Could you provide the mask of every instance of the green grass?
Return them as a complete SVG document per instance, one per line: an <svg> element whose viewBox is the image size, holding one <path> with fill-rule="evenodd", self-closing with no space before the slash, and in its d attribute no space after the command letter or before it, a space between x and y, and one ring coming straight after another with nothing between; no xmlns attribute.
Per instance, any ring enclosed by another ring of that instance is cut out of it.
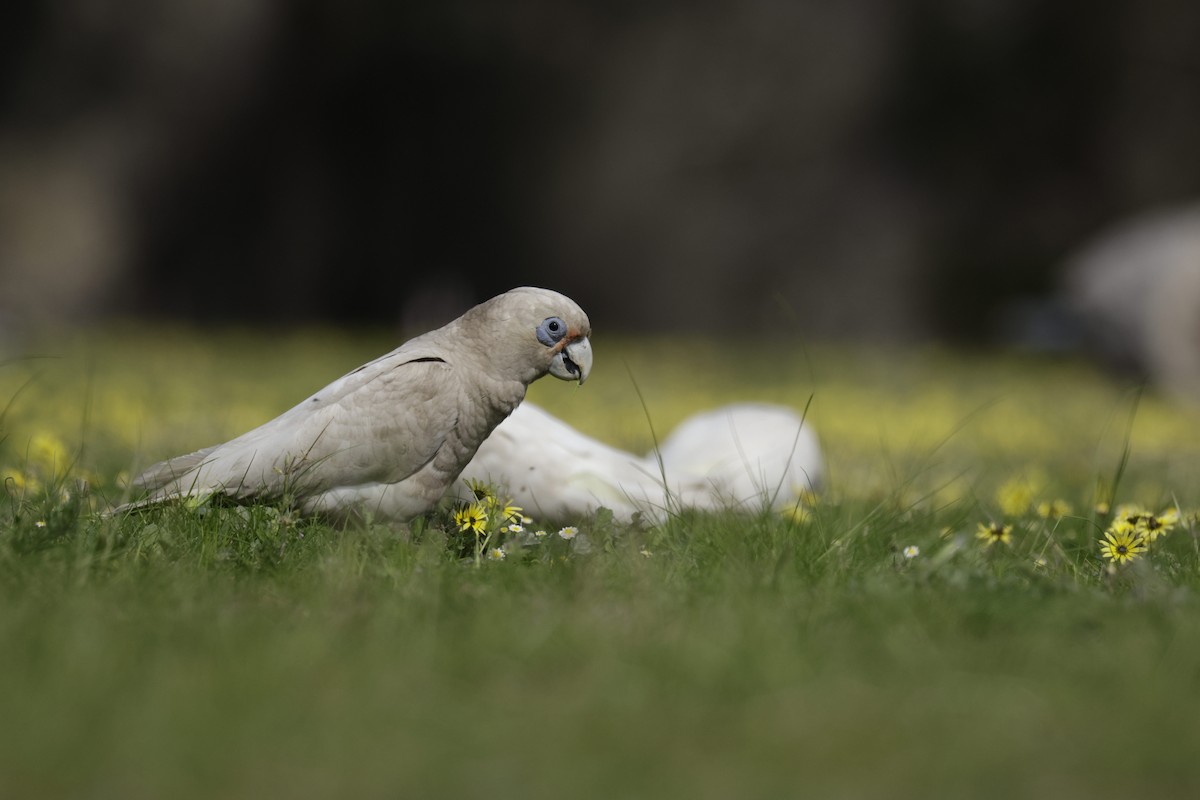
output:
<svg viewBox="0 0 1200 800"><path fill-rule="evenodd" d="M587 432L631 449L649 448L648 412L660 435L691 411L739 399L765 399L810 409L830 461L829 489L803 518L683 514L659 528L623 528L603 519L578 521L588 547L556 539L476 570L449 547L443 517L404 531L380 526L339 531L269 509L169 508L123 519L99 513L124 493L117 473L227 436L264 419L388 346L383 337L127 331L45 346L60 359L12 362L0 369L0 397L16 397L1 424L0 461L28 484L0 492L0 796L177 797L1086 797L1194 797L1200 790L1200 561L1195 522L1200 464L1195 412L1131 391L1079 365L937 351L879 354L835 348L796 349L599 340L594 378L579 392L556 382L535 386L534 398ZM1109 520L1092 510L1099 497L1184 511L1182 523L1135 562L1110 573L1095 542ZM1065 498L1075 510L1059 521L1001 506L1016 486L1033 501ZM992 518L1014 524L1013 544L984 546L973 534Z"/></svg>

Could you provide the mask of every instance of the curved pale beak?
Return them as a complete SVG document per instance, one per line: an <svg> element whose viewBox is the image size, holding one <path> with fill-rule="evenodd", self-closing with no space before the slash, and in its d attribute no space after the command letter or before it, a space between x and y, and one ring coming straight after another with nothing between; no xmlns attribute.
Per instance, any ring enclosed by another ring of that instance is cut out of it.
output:
<svg viewBox="0 0 1200 800"><path fill-rule="evenodd" d="M552 375L563 380L577 380L580 385L585 381L590 373L592 364L592 349L588 338L584 337L571 341L553 357L549 370Z"/></svg>

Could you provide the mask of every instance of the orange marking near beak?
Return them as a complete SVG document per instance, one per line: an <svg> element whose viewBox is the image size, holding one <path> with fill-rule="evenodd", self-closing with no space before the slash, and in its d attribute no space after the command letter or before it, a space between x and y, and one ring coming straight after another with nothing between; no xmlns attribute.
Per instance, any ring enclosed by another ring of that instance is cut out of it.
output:
<svg viewBox="0 0 1200 800"><path fill-rule="evenodd" d="M568 329L568 334L552 348L552 353L560 353L567 345L584 337L579 329L572 327Z"/></svg>

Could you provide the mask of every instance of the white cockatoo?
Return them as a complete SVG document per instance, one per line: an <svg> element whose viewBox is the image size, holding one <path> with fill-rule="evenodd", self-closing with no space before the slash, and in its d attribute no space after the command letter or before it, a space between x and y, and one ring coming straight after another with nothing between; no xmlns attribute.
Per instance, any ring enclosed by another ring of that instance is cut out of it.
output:
<svg viewBox="0 0 1200 800"><path fill-rule="evenodd" d="M580 306L560 293L523 286L487 300L443 327L417 337L331 383L282 415L232 440L152 466L135 483L149 490L148 498L117 510L140 507L174 498L224 495L236 501L288 500L306 512L335 516L364 513L377 518L405 521L434 507L496 426L520 404L530 383L547 374L582 384L591 370L590 322Z"/></svg>
<svg viewBox="0 0 1200 800"><path fill-rule="evenodd" d="M626 521L638 513L650 520L661 521L668 512L685 508L708 510L732 508L753 511L767 507L782 508L795 502L803 492L817 489L824 469L818 439L800 415L787 407L755 403L734 404L694 415L680 424L655 451L643 457L612 447L583 434L532 403L525 403L504 421L483 444L464 471L463 479L493 484L506 490L515 502L537 518L568 521L607 507L617 520ZM462 481L455 489L456 495L469 500L469 492Z"/></svg>

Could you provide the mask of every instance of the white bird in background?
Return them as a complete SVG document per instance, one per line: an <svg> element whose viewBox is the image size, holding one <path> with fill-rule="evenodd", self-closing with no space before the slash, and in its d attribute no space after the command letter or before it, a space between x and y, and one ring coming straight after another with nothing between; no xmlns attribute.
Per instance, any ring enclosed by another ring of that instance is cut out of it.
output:
<svg viewBox="0 0 1200 800"><path fill-rule="evenodd" d="M463 473L464 479L477 480L503 487L517 504L536 517L554 520L578 519L603 507L612 510L616 519L627 522L636 512L651 520L661 521L669 511L685 508L758 510L765 507L782 508L795 502L802 492L816 490L822 477L823 463L817 438L801 416L790 408L756 403L734 404L694 415L680 424L660 445L657 452L643 457L614 448L587 436L533 404L525 403L503 422L483 444ZM462 481L454 493L465 499L471 499Z"/></svg>
<svg viewBox="0 0 1200 800"><path fill-rule="evenodd" d="M443 327L409 340L397 349L345 375L275 419L232 440L152 466L135 482L151 492L146 499L117 509L123 511L177 498L220 494L237 501L289 499L305 512L339 516L360 511L382 518L405 521L434 507L492 431L523 401L528 384L547 374L582 384L591 370L590 324L587 315L569 297L544 289L521 287L484 302Z"/></svg>
<svg viewBox="0 0 1200 800"><path fill-rule="evenodd" d="M824 471L821 450L816 435L801 415L789 408L761 403L743 403L698 413L682 421L658 447L667 477L703 481L723 506L750 505L752 509L767 500L774 508L781 508L794 502L802 494L818 490Z"/></svg>

